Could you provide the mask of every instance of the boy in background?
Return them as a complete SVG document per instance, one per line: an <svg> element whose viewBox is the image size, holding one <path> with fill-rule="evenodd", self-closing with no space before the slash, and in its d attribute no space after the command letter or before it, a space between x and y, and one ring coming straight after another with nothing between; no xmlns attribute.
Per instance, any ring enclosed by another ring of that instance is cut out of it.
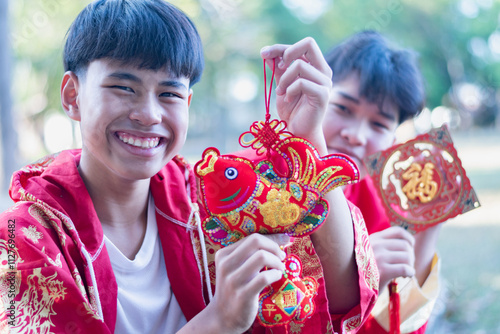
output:
<svg viewBox="0 0 500 334"><path fill-rule="evenodd" d="M380 296L371 317L359 333L385 333L389 331L387 285L393 279L398 278L400 294L408 299L401 297L401 333L424 333L427 322L438 295L438 271L436 251L436 245L440 229L439 225L413 235L401 227L391 226L371 179L367 174L363 159L379 151L384 150L395 144L395 131L401 123L417 115L423 109L425 101L423 80L412 51L394 48L384 37L374 31L365 31L352 36L331 50L325 57L333 72L332 79L333 86L328 109L323 122L323 131L329 153L343 153L352 157L358 165L362 180L357 184L346 186L345 196L360 209L364 217L380 274Z"/></svg>

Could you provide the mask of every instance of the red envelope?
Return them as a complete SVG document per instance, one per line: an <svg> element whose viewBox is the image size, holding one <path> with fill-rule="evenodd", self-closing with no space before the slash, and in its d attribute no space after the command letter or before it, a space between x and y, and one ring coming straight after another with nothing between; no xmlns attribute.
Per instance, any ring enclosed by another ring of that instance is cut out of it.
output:
<svg viewBox="0 0 500 334"><path fill-rule="evenodd" d="M476 193L472 187L455 149L450 135L445 125L440 128L436 128L405 143L397 145L368 157L364 161L376 187L391 224L401 226L414 233L424 230L480 206Z"/></svg>

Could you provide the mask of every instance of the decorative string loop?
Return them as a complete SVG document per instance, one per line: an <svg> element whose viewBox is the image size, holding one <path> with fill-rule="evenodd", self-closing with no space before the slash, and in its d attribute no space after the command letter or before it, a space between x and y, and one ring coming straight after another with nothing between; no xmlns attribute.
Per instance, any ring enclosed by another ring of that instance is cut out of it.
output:
<svg viewBox="0 0 500 334"><path fill-rule="evenodd" d="M268 95L267 89L267 85L266 66L266 62L265 58L263 61L264 79L265 100L266 114L265 116L266 124L269 124L270 120L270 103L272 88L274 78L275 74L275 66L276 58L273 58L273 62L272 75L269 89L269 93Z"/></svg>
<svg viewBox="0 0 500 334"><path fill-rule="evenodd" d="M275 67L276 59L273 59L272 75L270 83L269 91L268 93L267 86L266 63L265 59L263 62L264 68L265 108L266 106L265 122L257 121L252 124L249 131L244 132L240 135L239 142L242 147L251 147L256 150L257 155L261 155L265 152L267 152L267 157L270 158L271 152L278 143L284 138L293 136L290 132L286 131L286 121L270 120L270 104L272 88L275 74Z"/></svg>

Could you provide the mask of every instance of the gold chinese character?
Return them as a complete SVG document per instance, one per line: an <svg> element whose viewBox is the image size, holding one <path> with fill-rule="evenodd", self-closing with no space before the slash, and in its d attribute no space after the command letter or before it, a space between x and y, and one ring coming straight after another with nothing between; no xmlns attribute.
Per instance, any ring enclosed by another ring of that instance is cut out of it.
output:
<svg viewBox="0 0 500 334"><path fill-rule="evenodd" d="M433 175L435 166L429 162L424 165L424 169L417 163L412 163L402 176L404 180L408 181L402 189L410 200L419 199L421 203L426 203L431 201L436 195L438 188L437 182L433 181Z"/></svg>
<svg viewBox="0 0 500 334"><path fill-rule="evenodd" d="M268 316L270 316L272 311L273 312L277 310L276 309L275 306L271 304L267 304L265 309L263 309L263 312L268 312Z"/></svg>
<svg viewBox="0 0 500 334"><path fill-rule="evenodd" d="M283 294L283 299L284 297L283 303L284 307L296 306L297 304L297 300L296 291L294 290L288 290L290 291L285 291Z"/></svg>

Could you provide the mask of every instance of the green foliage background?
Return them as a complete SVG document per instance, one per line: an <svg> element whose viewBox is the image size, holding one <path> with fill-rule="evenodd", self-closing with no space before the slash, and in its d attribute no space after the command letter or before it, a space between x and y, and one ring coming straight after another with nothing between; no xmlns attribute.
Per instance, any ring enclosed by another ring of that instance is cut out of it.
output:
<svg viewBox="0 0 500 334"><path fill-rule="evenodd" d="M206 69L201 81L194 86L194 96L191 108L189 136L183 153L196 160L204 148L213 145L226 152L239 149L237 138L253 121L264 117L263 72L259 51L263 46L278 43L293 43L307 36L314 37L324 52L354 32L364 29L378 29L400 46L414 49L420 56L420 64L426 80L429 110L443 105L453 111L453 131L463 139L457 143L463 153L468 153L480 168L468 168L471 179L480 192L484 209L476 210L480 216L466 215L476 222L495 220L499 194L497 181L500 163L493 158L498 157L498 141L499 119L500 83L500 0L494 0L187 0L171 0L194 20L201 35L205 50ZM50 152L44 139L44 125L51 116L61 114L59 91L63 71L61 54L65 34L72 21L90 0L9 0L11 33L14 112L22 157L21 164L35 160ZM441 243L443 251L443 273L451 283L444 290L448 295L442 305L433 333L487 333L500 332L498 321L500 281L494 240L485 243L485 236L498 235L498 225L483 225L481 229L450 224L445 225ZM244 102L237 100L232 91L240 77L250 77L258 87L251 100ZM65 148L78 147L78 124L73 124L74 139L62 144ZM487 155L489 160L485 163L479 161ZM484 137L477 137L478 133L489 133ZM473 249L482 249L483 253L475 253Z"/></svg>
<svg viewBox="0 0 500 334"><path fill-rule="evenodd" d="M469 129L476 126L493 127L497 124L500 71L500 41L496 39L496 54L486 45L493 32L500 33L500 2L493 0L375 0L371 1L325 0L306 1L294 0L173 0L172 2L188 14L198 27L205 48L206 68L202 80L194 87L195 95L191 111L190 139L209 138L203 143L212 144L230 150L238 134L245 130L252 121L263 116L263 94L262 65L258 52L263 46L278 43L293 43L307 36L314 37L324 52L349 35L363 29L374 29L383 32L399 46L413 48L420 56L421 67L426 80L429 108L445 105L452 108L461 118L459 129ZM61 53L65 32L79 11L91 1L85 0L11 0L12 40L15 61L14 82L15 114L25 124L19 132L35 131L30 140L39 139L39 150L45 150L43 143L43 123L48 114L60 112L59 86L62 73ZM253 73L259 85L258 92L251 102L240 103L231 96L230 91L234 81L243 73ZM481 105L477 110L470 111L458 102L456 88L462 83L473 83L480 95ZM312 15L305 15L310 8L317 8ZM477 51L470 45L483 46ZM292 7L305 3L306 7Z"/></svg>

